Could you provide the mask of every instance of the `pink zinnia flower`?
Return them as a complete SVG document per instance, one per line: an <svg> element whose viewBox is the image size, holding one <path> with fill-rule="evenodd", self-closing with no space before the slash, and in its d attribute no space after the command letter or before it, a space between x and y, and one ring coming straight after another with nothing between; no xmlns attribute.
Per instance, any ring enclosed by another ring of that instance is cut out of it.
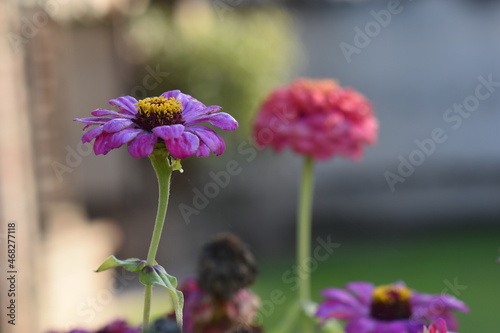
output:
<svg viewBox="0 0 500 333"><path fill-rule="evenodd" d="M410 333L420 333L427 324L441 318L450 329L457 330L457 321L452 311L468 312L468 307L462 302L450 295L444 294L435 295L423 294L410 290L402 283L375 287L372 283L365 282L353 282L346 285L345 289L332 288L323 290L322 294L326 299L319 305L316 315L324 322L330 319L346 320L347 324L345 328L346 333L378 333L387 332Z"/></svg>
<svg viewBox="0 0 500 333"><path fill-rule="evenodd" d="M199 124L206 122L224 130L235 130L238 126L237 121L227 113L219 112L222 108L218 106L207 106L190 96L182 93L178 90L165 92L158 97L153 97L137 100L129 95L108 101L112 105L118 107L118 111L105 110L99 109L92 112L93 118L73 119L86 124L85 129L93 125L98 125L81 136L83 144L94 140L94 154L105 154L127 143L129 153L136 158L147 156L152 153L157 143L165 146L172 157L180 159L192 156L208 156L211 151L218 155L222 154L225 149L225 142L213 129Z"/></svg>
<svg viewBox="0 0 500 333"><path fill-rule="evenodd" d="M255 120L253 131L253 135L258 146L263 147L270 146L277 152L289 146L297 153L309 156L317 160L325 160L337 155L342 155L356 160L361 157L363 146L375 143L378 129L378 125L373 113L371 104L364 96L352 89L340 87L334 80L320 80L298 79L285 88L278 89L271 93L264 102Z"/></svg>

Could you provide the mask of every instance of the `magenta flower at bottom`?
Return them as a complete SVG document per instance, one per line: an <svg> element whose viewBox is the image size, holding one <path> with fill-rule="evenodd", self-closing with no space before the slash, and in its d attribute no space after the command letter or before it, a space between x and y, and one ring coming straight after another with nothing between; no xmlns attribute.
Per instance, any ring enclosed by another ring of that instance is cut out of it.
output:
<svg viewBox="0 0 500 333"><path fill-rule="evenodd" d="M322 296L326 298L319 306L316 315L323 323L330 319L346 320L347 324L345 328L346 333L421 333L425 326L440 318L444 320L449 329L457 330L457 321L452 311L468 312L468 307L462 302L450 295L445 294L433 295L419 293L411 290L401 283L376 287L368 282L353 282L346 285L345 289L331 288L323 290Z"/></svg>
<svg viewBox="0 0 500 333"><path fill-rule="evenodd" d="M157 143L163 143L172 157L180 159L192 156L208 156L211 151L218 155L222 154L225 149L225 144L223 140L213 129L200 124L206 122L224 130L235 130L238 126L237 121L227 113L219 112L222 108L218 106L206 106L191 96L182 93L178 90L165 92L158 97L150 97L138 101L130 96L119 97L108 102L112 105L118 107L118 111L105 110L99 109L92 112L93 118L78 118L73 120L86 124L85 129L94 125L98 126L86 132L82 137L82 143L90 142L95 138L94 147L95 154L105 154L127 143L129 153L136 158L147 156L152 153Z"/></svg>

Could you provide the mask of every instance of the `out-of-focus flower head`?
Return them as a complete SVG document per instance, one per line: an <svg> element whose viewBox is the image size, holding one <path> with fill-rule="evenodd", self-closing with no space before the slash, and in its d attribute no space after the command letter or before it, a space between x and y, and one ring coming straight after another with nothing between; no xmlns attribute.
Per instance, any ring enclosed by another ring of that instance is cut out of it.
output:
<svg viewBox="0 0 500 333"><path fill-rule="evenodd" d="M245 325L250 325L256 317L260 302L258 297L248 289L241 289L235 293L227 300L222 300L217 298L200 288L195 278L186 279L179 289L184 295L183 324L183 333L224 333L234 327ZM169 316L173 317L173 313Z"/></svg>
<svg viewBox="0 0 500 333"><path fill-rule="evenodd" d="M341 155L356 160L361 159L363 147L368 144L375 144L377 135L378 124L373 112L371 104L365 97L353 89L340 87L335 80L325 80L297 79L287 87L275 90L267 98L262 105L255 119L253 130L253 137L259 147L271 146L274 150L278 152L289 146L298 154L309 156L317 160L325 160L337 155Z"/></svg>
<svg viewBox="0 0 500 333"><path fill-rule="evenodd" d="M93 125L97 125L82 136L82 143L90 142L95 138L94 147L95 154L105 154L127 143L129 153L136 158L148 156L156 148L166 148L171 156L178 159L194 156L208 156L212 150L217 156L225 151L225 142L213 129L199 124L207 122L224 130L235 130L238 126L237 121L227 113L220 112L221 107L213 105L208 107L189 95L182 93L178 90L165 92L158 97L150 97L138 101L129 95L108 101L112 105L118 107L118 111L105 110L99 109L92 112L93 118L78 118L73 120L85 123L84 130Z"/></svg>
<svg viewBox="0 0 500 333"><path fill-rule="evenodd" d="M203 247L198 260L198 282L200 287L215 298L224 300L228 300L239 290L247 287L254 282L257 272L257 268L254 257L248 249L236 236L229 234L224 234L214 239Z"/></svg>
<svg viewBox="0 0 500 333"><path fill-rule="evenodd" d="M178 289L184 293L184 307L183 311L184 333L225 333L231 330L241 329L241 332L259 332L260 326L251 325L257 314L260 303L259 298L247 288L254 282L257 270L253 256L246 246L235 235L225 234L215 238L203 247L198 262L198 277L186 279Z"/></svg>
<svg viewBox="0 0 500 333"><path fill-rule="evenodd" d="M384 332L421 333L425 325L441 318L450 329L457 330L457 321L452 311L468 312L468 307L462 302L450 295L445 294L433 295L420 293L410 290L402 282L376 287L368 282L353 282L346 285L345 289L331 288L323 290L322 296L326 298L318 307L316 315L323 323L330 319L347 320L346 333L375 333Z"/></svg>

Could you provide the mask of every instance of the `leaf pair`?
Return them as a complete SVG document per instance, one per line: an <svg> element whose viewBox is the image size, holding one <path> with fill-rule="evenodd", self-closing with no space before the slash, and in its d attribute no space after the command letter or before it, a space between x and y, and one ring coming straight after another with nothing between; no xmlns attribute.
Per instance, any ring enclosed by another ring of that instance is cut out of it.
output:
<svg viewBox="0 0 500 333"><path fill-rule="evenodd" d="M140 282L145 285L159 285L167 289L171 297L176 317L177 322L182 330L182 311L184 303L184 298L182 292L176 289L177 285L177 279L173 276L169 275L164 268L155 262L155 266L149 266L146 261L136 258L130 258L125 260L121 260L112 255L106 259L96 271L96 272L100 272L117 267L121 267L130 272L138 272Z"/></svg>

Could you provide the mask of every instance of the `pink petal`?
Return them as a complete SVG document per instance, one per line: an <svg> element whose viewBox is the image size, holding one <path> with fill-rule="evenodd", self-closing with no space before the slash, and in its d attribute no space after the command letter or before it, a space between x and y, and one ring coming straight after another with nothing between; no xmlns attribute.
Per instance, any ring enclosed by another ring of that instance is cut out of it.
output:
<svg viewBox="0 0 500 333"><path fill-rule="evenodd" d="M128 146L128 150L131 155L136 158L148 156L154 150L154 146L157 142L157 138L154 134L150 133L141 134L136 136L133 140L129 142Z"/></svg>
<svg viewBox="0 0 500 333"><path fill-rule="evenodd" d="M152 129L153 133L157 136L165 140L169 140L170 139L179 137L184 131L184 126L180 124L176 124L174 125L170 125L160 126Z"/></svg>
<svg viewBox="0 0 500 333"><path fill-rule="evenodd" d="M104 131L110 133L114 133L123 130L123 129L128 127L133 124L134 124L131 120L127 119L123 119L117 118L106 123L103 127Z"/></svg>
<svg viewBox="0 0 500 333"><path fill-rule="evenodd" d="M137 106L135 105L138 101L134 98L130 96L124 96L116 99L113 99L109 101L110 106L111 105L118 106L120 109L121 113L123 113L131 115L135 115L137 112Z"/></svg>
<svg viewBox="0 0 500 333"><path fill-rule="evenodd" d="M198 137L193 134L188 132L184 132L180 137L171 139L164 142L168 150L173 157L181 159L195 155L199 147L200 142Z"/></svg>

